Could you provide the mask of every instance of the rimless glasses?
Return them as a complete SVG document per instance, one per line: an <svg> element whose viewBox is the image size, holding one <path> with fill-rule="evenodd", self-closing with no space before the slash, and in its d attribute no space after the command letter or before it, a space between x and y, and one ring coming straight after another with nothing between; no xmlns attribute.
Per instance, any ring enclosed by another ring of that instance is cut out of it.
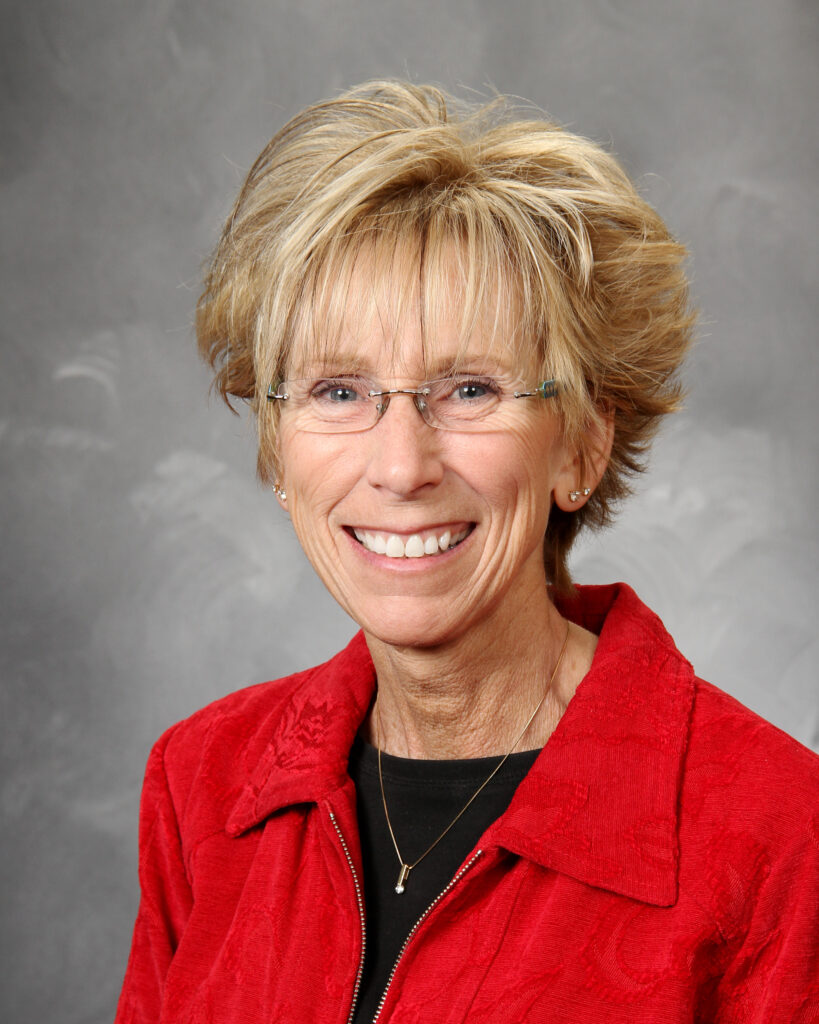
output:
<svg viewBox="0 0 819 1024"><path fill-rule="evenodd" d="M338 433L366 431L372 428L385 413L392 398L398 395L409 396L426 423L433 428L461 432L476 432L503 429L516 400L524 398L553 398L557 392L557 382L552 378L526 389L516 389L491 376L457 375L425 382L414 388L386 388L376 381L358 374L285 380L268 389L267 401L281 403L282 412L296 429L314 433Z"/></svg>

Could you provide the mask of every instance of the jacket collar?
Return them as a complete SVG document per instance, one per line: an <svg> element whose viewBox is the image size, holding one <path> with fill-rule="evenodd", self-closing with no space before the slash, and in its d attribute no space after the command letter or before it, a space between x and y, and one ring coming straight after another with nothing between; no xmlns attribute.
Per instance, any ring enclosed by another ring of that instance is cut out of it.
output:
<svg viewBox="0 0 819 1024"><path fill-rule="evenodd" d="M676 901L678 868L677 817L683 765L694 693L694 673L658 619L624 583L606 587L583 587L576 599L557 603L563 615L600 635L592 667L580 685L538 760L518 790L507 811L486 836L505 848L592 885L660 906L670 906Z"/></svg>
<svg viewBox="0 0 819 1024"><path fill-rule="evenodd" d="M624 583L609 586L578 588L578 597L558 602L561 614L600 635L594 661L550 739L504 815L488 830L482 846L495 845L594 886L660 906L673 905L677 895L677 807L694 690L694 673L658 619ZM284 712L277 712L270 743L233 810L226 829L237 836L287 804L320 801L347 782L347 759L356 733L372 698L376 676L361 632L335 658L298 678Z"/></svg>
<svg viewBox="0 0 819 1024"><path fill-rule="evenodd" d="M260 823L270 815L286 806L320 801L346 783L349 752L375 692L375 672L363 634L359 632L341 652L324 664L279 682L290 691L283 708L278 701L269 721L261 724L260 729L270 737L263 754L228 818L226 829L229 835L238 835Z"/></svg>

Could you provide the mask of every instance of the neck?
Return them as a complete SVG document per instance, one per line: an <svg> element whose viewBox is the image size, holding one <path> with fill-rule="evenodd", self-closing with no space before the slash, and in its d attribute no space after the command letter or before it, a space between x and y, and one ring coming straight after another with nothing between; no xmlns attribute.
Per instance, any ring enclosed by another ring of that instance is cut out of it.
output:
<svg viewBox="0 0 819 1024"><path fill-rule="evenodd" d="M576 626L569 627L550 601L544 585L541 600L532 603L526 616L506 616L502 604L490 620L449 643L427 648L389 646L368 633L367 640L378 677L377 701L364 729L365 737L385 752L399 756L432 759L458 759L507 754L534 710L543 701L530 725L514 749L518 751L542 747L560 719L578 683L590 666L596 638Z"/></svg>

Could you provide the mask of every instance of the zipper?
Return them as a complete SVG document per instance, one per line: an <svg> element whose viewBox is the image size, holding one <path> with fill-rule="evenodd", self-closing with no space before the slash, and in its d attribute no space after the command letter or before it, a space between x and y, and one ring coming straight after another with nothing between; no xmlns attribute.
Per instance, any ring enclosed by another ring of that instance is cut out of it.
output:
<svg viewBox="0 0 819 1024"><path fill-rule="evenodd" d="M355 982L351 1006L347 1020L347 1024L351 1024L354 1016L363 974L366 945L365 911L360 882L346 842L332 810L328 810L330 819L337 834L344 854L349 866L354 886L359 915L361 930L361 951L358 969Z"/></svg>
<svg viewBox="0 0 819 1024"><path fill-rule="evenodd" d="M451 890L482 855L483 851L479 848L470 859L455 875L448 884L427 908L411 929L404 943L392 968L385 988L378 1005L372 1024L377 1024L387 997L393 979L402 958L411 940L418 929L431 912L438 904Z"/></svg>

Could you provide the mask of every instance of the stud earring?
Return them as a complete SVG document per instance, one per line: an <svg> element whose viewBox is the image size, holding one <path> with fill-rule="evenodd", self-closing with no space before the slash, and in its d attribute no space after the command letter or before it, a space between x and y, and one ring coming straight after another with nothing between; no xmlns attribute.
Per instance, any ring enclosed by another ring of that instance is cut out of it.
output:
<svg viewBox="0 0 819 1024"><path fill-rule="evenodd" d="M569 500L572 502L579 500L580 496L587 497L591 492L590 488L587 487L580 490L573 490L569 492Z"/></svg>
<svg viewBox="0 0 819 1024"><path fill-rule="evenodd" d="M283 488L277 480L274 484L273 490L274 494L278 496L282 502L286 502L287 498L286 492L284 488Z"/></svg>

